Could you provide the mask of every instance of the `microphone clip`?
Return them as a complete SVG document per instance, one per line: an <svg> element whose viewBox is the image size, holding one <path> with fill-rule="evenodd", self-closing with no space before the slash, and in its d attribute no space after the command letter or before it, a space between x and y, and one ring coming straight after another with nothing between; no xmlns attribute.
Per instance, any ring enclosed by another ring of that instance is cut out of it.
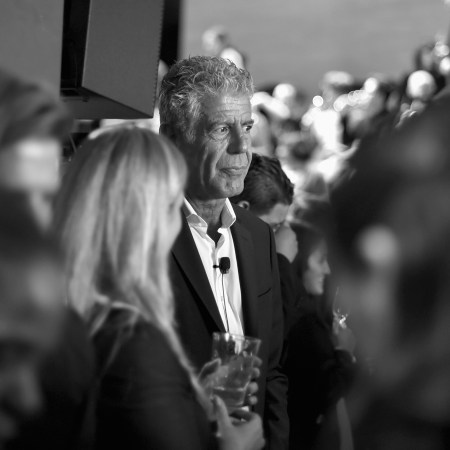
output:
<svg viewBox="0 0 450 450"><path fill-rule="evenodd" d="M216 269L218 268L220 271L222 275L227 274L229 273L231 265L230 258L226 257L223 257L219 259L219 264L217 265L213 265L213 268Z"/></svg>

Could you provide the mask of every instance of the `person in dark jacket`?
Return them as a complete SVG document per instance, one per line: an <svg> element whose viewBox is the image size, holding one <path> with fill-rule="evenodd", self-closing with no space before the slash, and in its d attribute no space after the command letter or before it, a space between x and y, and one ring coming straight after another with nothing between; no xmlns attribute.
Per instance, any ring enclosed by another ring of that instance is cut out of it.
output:
<svg viewBox="0 0 450 450"><path fill-rule="evenodd" d="M244 181L244 188L241 194L231 198L231 202L251 212L265 222L270 225L275 234L275 239L280 277L280 283L283 303L284 329L285 336L295 319L299 302L298 284L291 265L297 254L297 243L295 234L287 223L286 219L290 206L293 202L294 186L282 169L280 163L276 158L272 158L254 153L248 172Z"/></svg>
<svg viewBox="0 0 450 450"><path fill-rule="evenodd" d="M60 299L59 281L61 277L59 258L51 240L43 233L26 204L14 195L0 191L0 359L0 448L7 448L21 436L27 423L42 413L46 406L44 391L40 381L41 366L60 343L63 309ZM23 445L23 449L31 448Z"/></svg>
<svg viewBox="0 0 450 450"><path fill-rule="evenodd" d="M67 290L68 300L89 325L95 344L99 366L96 450L116 448L174 450L180 449L195 450L218 448L225 450L259 450L264 444L261 421L255 413L238 411L239 427L232 424L222 401L218 400L212 405L194 373L175 330L172 291L168 273L168 261L171 247L181 228L180 210L187 171L183 158L170 141L146 129L126 125L103 130L90 137L77 153L67 172L57 204L57 226L67 258ZM213 419L217 421L219 439L213 428Z"/></svg>
<svg viewBox="0 0 450 450"><path fill-rule="evenodd" d="M8 197L0 199L5 210L14 213L13 206L20 205L29 212L36 224L26 222L31 235L34 226L40 228L42 235L51 240L52 202L60 183L59 169L62 150L62 142L70 131L72 120L67 109L56 94L38 83L20 79L0 70L0 187ZM61 336L39 366L38 381L42 397L41 408L35 415L20 426L20 432L8 443L8 448L24 450L38 446L47 450L88 449L92 439L94 425L89 416L91 387L94 381L95 369L94 353L85 326L72 310L65 308L61 313ZM47 290L48 302L56 294L63 295L56 288ZM63 308L63 298L59 298L59 305Z"/></svg>
<svg viewBox="0 0 450 450"><path fill-rule="evenodd" d="M347 405L354 424L355 448L369 450L413 449L418 450L441 450L450 448L450 350L449 341L450 319L450 264L449 260L450 236L450 155L448 148L450 137L450 94L443 91L425 110L375 145L367 147L355 155L351 163L353 174L336 187L331 197L337 225L335 242L340 262L340 284L347 293L346 298L352 309L352 327L358 343L358 352L371 358L372 376L353 396L355 400Z"/></svg>
<svg viewBox="0 0 450 450"><path fill-rule="evenodd" d="M242 191L245 177L251 161L251 131L253 124L251 101L253 93L253 82L249 72L222 58L196 56L176 62L165 76L161 85L160 101L161 133L173 141L186 159L189 173L182 210L183 214L181 232L173 247L170 268L174 291L178 329L188 354L198 369L211 359L212 337L214 332L227 332L255 337L261 340L259 355L261 362L258 384L258 402L253 408L263 419L265 436L269 450L283 450L287 448L289 431L286 407L287 380L280 367L283 344L283 321L282 302L274 236L269 226L251 213L231 204L229 199ZM219 270L221 261L230 261L230 269L224 274Z"/></svg>
<svg viewBox="0 0 450 450"><path fill-rule="evenodd" d="M352 353L354 345L352 334L343 321L340 326L334 322L331 306L326 303L324 294L326 278L330 274L326 242L323 234L309 225L295 224L293 228L298 239L298 254L294 264L301 288L302 300L296 321L291 328L288 335L288 350L284 367L289 378L288 409L291 427L290 442L290 449L313 449L324 422L334 421L329 416L335 416L336 406L351 384L354 370ZM342 437L336 434L336 442ZM330 433L326 439L330 440Z"/></svg>

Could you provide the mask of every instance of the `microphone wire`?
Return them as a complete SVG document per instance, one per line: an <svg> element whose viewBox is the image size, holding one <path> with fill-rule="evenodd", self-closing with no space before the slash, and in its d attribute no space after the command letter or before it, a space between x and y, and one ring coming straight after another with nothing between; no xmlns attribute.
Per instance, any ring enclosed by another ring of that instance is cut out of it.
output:
<svg viewBox="0 0 450 450"><path fill-rule="evenodd" d="M227 311L226 304L225 296L224 279L224 274L221 272L222 289L223 297L222 296L224 310L225 314L226 324L227 328L226 330L229 334L230 330L229 324Z"/></svg>

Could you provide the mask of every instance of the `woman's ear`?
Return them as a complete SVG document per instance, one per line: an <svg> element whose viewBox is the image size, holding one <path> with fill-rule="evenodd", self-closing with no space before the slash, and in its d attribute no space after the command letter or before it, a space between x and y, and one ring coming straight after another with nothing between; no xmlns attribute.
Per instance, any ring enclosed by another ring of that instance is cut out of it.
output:
<svg viewBox="0 0 450 450"><path fill-rule="evenodd" d="M250 204L249 202L245 200L242 200L238 202L237 205L246 210L250 210Z"/></svg>

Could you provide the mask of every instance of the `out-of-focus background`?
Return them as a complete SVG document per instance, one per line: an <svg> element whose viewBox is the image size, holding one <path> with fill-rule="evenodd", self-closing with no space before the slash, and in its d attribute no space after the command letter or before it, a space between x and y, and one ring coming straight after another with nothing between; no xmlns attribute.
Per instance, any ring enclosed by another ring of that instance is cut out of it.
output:
<svg viewBox="0 0 450 450"><path fill-rule="evenodd" d="M233 381L243 376L213 362L200 369L210 354L207 347L195 348L200 336L205 346L212 331L229 328L228 317L237 307L222 276L222 296L203 285L196 295L183 296L193 282L180 261L167 263L181 223L173 220L186 181L176 181L181 156L157 134L161 130L186 157L190 171L185 194L201 213L201 204L227 197L267 223L274 232L270 242L271 260L276 248L279 272L263 282L274 289L262 303L283 315L283 336L277 324L272 335L249 330L262 341L261 395L268 384L266 356L269 346L289 380L288 399L278 387L271 412L280 424L267 435L271 448L286 449L285 400L290 423L290 449L450 450L450 0L31 0L0 0L0 450L35 450L37 441L44 450L182 448L207 449L214 439L206 411L226 411L217 404L209 406L204 394L211 393L236 401L236 386L215 384L225 372ZM223 449L261 449L263 432L249 415L235 430L226 420L217 420ZM233 163L250 163L246 176L218 194L210 174ZM202 296L217 300L216 318L225 313L223 328L203 312ZM208 125L226 105L236 102L220 125L220 140ZM242 290L243 329L254 312ZM250 245L269 245L267 232L253 233ZM203 267L193 239L187 255ZM182 349L192 356L200 375L196 378ZM247 74L248 68L255 81L255 92L250 97ZM170 323L192 307L195 314L185 314L176 330ZM203 179L202 196L188 182ZM253 319L271 327L264 311ZM257 262L243 250L237 261ZM145 227L147 219L157 216L154 227ZM197 59L172 64L190 54ZM163 382L170 369L174 373L169 384ZM159 252L153 252L155 240L162 241ZM170 278L168 264L180 273ZM162 411L155 425L154 410ZM207 232L215 238L213 222ZM214 140L214 159L209 158Z"/></svg>
<svg viewBox="0 0 450 450"><path fill-rule="evenodd" d="M186 0L183 5L180 51L181 56L201 54L201 37L204 30L214 25L223 25L229 32L235 45L248 56L248 67L258 85L282 81L280 77L311 94L317 90L318 81L329 70L344 70L361 79L374 72L395 76L410 69L413 50L425 42L433 41L439 33L445 36L450 22L450 14L442 0L235 0Z"/></svg>

